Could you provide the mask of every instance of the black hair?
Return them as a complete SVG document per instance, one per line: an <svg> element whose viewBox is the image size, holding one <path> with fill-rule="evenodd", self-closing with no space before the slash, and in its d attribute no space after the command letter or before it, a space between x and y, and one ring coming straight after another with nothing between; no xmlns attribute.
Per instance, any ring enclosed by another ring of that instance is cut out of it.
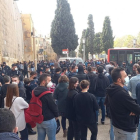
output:
<svg viewBox="0 0 140 140"><path fill-rule="evenodd" d="M91 72L92 71L92 67L90 66L87 68L88 72Z"/></svg>
<svg viewBox="0 0 140 140"><path fill-rule="evenodd" d="M61 70L61 68L59 67L55 69L55 72L60 72Z"/></svg>
<svg viewBox="0 0 140 140"><path fill-rule="evenodd" d="M19 76L15 75L11 77L13 78L17 78L19 81Z"/></svg>
<svg viewBox="0 0 140 140"><path fill-rule="evenodd" d="M72 66L72 70L75 69L76 66Z"/></svg>
<svg viewBox="0 0 140 140"><path fill-rule="evenodd" d="M30 76L36 75L37 73L38 72L32 71L31 70Z"/></svg>
<svg viewBox="0 0 140 140"><path fill-rule="evenodd" d="M62 72L66 71L67 69L65 66L62 70Z"/></svg>
<svg viewBox="0 0 140 140"><path fill-rule="evenodd" d="M111 76L111 73L114 68L115 67L110 67L109 69L109 73Z"/></svg>
<svg viewBox="0 0 140 140"><path fill-rule="evenodd" d="M113 82L117 82L118 79L121 78L121 73L120 72L125 70L122 68L116 68L112 70L111 74Z"/></svg>
<svg viewBox="0 0 140 140"><path fill-rule="evenodd" d="M5 75L3 78L4 83L10 82L10 80L11 80L9 76Z"/></svg>
<svg viewBox="0 0 140 140"><path fill-rule="evenodd" d="M103 73L103 67L101 66L100 65L97 69L99 74Z"/></svg>
<svg viewBox="0 0 140 140"><path fill-rule="evenodd" d="M39 81L40 85L44 80L46 80L47 77L51 77L51 75L45 73L43 74L39 77Z"/></svg>
<svg viewBox="0 0 140 140"><path fill-rule="evenodd" d="M3 132L13 132L13 131L16 126L16 120L14 114L12 113L13 112L8 109L4 108L0 108L0 133Z"/></svg>

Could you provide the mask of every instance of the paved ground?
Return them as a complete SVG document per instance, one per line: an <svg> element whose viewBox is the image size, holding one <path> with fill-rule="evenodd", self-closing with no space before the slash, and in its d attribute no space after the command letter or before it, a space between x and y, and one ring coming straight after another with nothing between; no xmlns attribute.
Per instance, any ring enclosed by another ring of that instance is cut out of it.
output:
<svg viewBox="0 0 140 140"><path fill-rule="evenodd" d="M106 117L105 125L102 125L99 121L98 130L98 135L97 140L109 140L110 139L109 136L110 122L111 121L107 118ZM63 138L63 132L61 127L61 131L56 135L56 140L67 140L67 138ZM37 135L33 135L35 136L29 136L29 140L37 140ZM88 140L90 140L90 135L91 137L90 131L88 131ZM47 140L47 138L45 139Z"/></svg>

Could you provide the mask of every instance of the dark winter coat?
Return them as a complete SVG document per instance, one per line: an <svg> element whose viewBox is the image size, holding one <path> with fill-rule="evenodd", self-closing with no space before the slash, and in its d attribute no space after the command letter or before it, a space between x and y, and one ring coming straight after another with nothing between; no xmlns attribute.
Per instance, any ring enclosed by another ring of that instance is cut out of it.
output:
<svg viewBox="0 0 140 140"><path fill-rule="evenodd" d="M138 124L137 120L140 118L136 116L139 115L140 115L140 107L135 101L124 88L118 85L113 84L109 86L106 91L107 91L109 101L111 117L114 128L115 127L122 130L129 132L136 132L137 122ZM137 115L135 116L130 116L131 111L132 112Z"/></svg>
<svg viewBox="0 0 140 140"><path fill-rule="evenodd" d="M50 120L56 117L58 117L58 111L57 106L54 101L51 93L50 93L48 94L47 94L41 97L40 99L42 103L42 113L44 117L44 121ZM37 97L42 93L46 91L47 91L47 87L39 86L35 88L34 91L35 96L37 96Z"/></svg>
<svg viewBox="0 0 140 140"><path fill-rule="evenodd" d="M20 139L17 134L10 132L2 132L4 133L0 133L0 140L20 140Z"/></svg>
<svg viewBox="0 0 140 140"><path fill-rule="evenodd" d="M73 121L76 121L76 115L74 107L74 98L78 93L78 91L74 89L72 90L70 90L69 89L67 98L66 103L66 115L67 119L69 119Z"/></svg>
<svg viewBox="0 0 140 140"><path fill-rule="evenodd" d="M66 100L68 92L68 83L59 83L56 88L54 93L54 97L53 95L54 99L58 100L57 101L58 109L60 113L65 113L66 111Z"/></svg>

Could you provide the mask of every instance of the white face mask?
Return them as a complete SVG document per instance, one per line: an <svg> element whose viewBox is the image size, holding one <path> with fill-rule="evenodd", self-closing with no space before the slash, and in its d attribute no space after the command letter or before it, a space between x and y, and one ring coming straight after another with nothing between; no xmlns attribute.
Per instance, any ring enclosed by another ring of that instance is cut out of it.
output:
<svg viewBox="0 0 140 140"><path fill-rule="evenodd" d="M16 84L17 86L17 83L16 82L12 82L12 84Z"/></svg>
<svg viewBox="0 0 140 140"><path fill-rule="evenodd" d="M127 76L125 79L125 85L128 85L129 81L129 77Z"/></svg>
<svg viewBox="0 0 140 140"><path fill-rule="evenodd" d="M53 83L50 81L47 85L48 89L49 88L53 86Z"/></svg>
<svg viewBox="0 0 140 140"><path fill-rule="evenodd" d="M18 70L17 66L15 69L16 70Z"/></svg>

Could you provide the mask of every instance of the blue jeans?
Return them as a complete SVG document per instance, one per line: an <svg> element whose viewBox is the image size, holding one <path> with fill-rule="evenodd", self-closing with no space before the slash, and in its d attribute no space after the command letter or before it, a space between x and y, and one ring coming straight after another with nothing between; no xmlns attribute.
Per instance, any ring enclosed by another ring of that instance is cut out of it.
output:
<svg viewBox="0 0 140 140"><path fill-rule="evenodd" d="M101 108L102 112L102 117L101 121L104 122L105 120L105 108L104 104L105 100L105 97L96 97L97 102ZM98 123L98 111L96 111L96 117Z"/></svg>
<svg viewBox="0 0 140 140"><path fill-rule="evenodd" d="M47 133L48 140L56 140L56 136L55 138L56 134L56 130L57 126L55 118L47 121L43 121L41 124L37 124L38 138L38 140L45 140L45 139Z"/></svg>
<svg viewBox="0 0 140 140"><path fill-rule="evenodd" d="M112 120L110 118L110 140L114 140L114 129L112 124Z"/></svg>
<svg viewBox="0 0 140 140"><path fill-rule="evenodd" d="M138 129L138 133L137 140L140 140L140 119L139 117L139 122Z"/></svg>
<svg viewBox="0 0 140 140"><path fill-rule="evenodd" d="M28 140L28 131L27 126L24 130L20 131L21 139L22 140Z"/></svg>
<svg viewBox="0 0 140 140"><path fill-rule="evenodd" d="M135 138L136 132L127 132L122 130L115 127L114 126L114 130L115 140L135 140Z"/></svg>

